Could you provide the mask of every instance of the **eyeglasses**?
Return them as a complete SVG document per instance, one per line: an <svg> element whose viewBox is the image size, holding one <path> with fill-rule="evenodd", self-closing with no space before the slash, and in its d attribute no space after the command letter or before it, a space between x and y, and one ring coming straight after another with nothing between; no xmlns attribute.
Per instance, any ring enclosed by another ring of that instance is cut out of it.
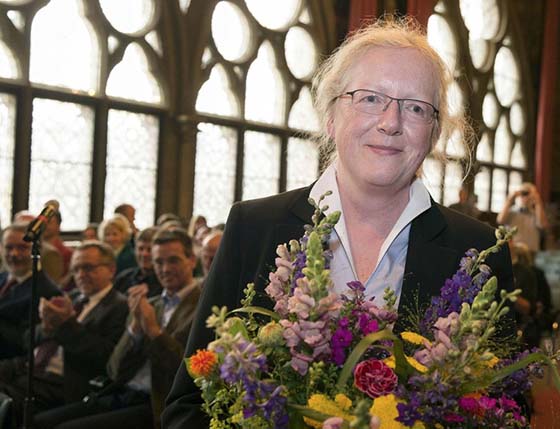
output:
<svg viewBox="0 0 560 429"><path fill-rule="evenodd" d="M427 124L431 124L434 119L438 120L439 111L436 107L429 103L424 101L414 99L396 98L385 94L370 90L362 89L357 89L352 91L346 92L333 99L350 96L352 100L352 106L358 111L372 115L380 115L387 110L393 101L397 102L401 113L404 119L411 122Z"/></svg>
<svg viewBox="0 0 560 429"><path fill-rule="evenodd" d="M529 196L530 192L531 191L526 190L522 190L521 192L520 190L520 195L525 197L528 196Z"/></svg>
<svg viewBox="0 0 560 429"><path fill-rule="evenodd" d="M77 265L70 268L70 273L74 275L82 271L87 274L91 273L101 266L108 265L105 263L101 263L97 264L87 264Z"/></svg>

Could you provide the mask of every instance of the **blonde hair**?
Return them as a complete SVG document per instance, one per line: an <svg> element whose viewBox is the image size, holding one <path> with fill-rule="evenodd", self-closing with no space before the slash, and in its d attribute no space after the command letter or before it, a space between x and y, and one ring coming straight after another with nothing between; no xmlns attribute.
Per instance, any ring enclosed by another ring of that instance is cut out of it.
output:
<svg viewBox="0 0 560 429"><path fill-rule="evenodd" d="M449 69L439 55L429 44L425 34L418 23L411 17L398 18L388 15L356 31L348 38L322 63L313 79L312 85L315 107L322 121L319 139L319 144L324 165L332 163L336 157L336 151L335 142L328 136L328 123L332 114L333 102L344 90L348 77L348 72L367 50L378 47L413 48L420 52L429 62L433 68L437 86L437 99L435 104L439 111L438 117L435 123L436 127L432 133L431 149L432 151L439 137L448 141L455 130L462 134L462 141L469 158L469 169L473 134L472 129L466 120L463 114L451 117L448 109L447 90L453 81L453 77Z"/></svg>
<svg viewBox="0 0 560 429"><path fill-rule="evenodd" d="M98 238L102 241L104 241L105 230L109 227L113 227L117 229L125 235L124 243L126 243L130 238L132 234L132 229L128 220L126 217L120 214L115 214L110 218L102 221L98 229Z"/></svg>

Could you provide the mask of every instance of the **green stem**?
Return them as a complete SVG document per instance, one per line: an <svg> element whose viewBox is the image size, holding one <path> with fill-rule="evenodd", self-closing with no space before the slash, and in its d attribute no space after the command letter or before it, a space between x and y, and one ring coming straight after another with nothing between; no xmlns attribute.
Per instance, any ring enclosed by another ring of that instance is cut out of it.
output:
<svg viewBox="0 0 560 429"><path fill-rule="evenodd" d="M276 313L270 310L261 307L253 306L249 306L247 307L243 307L230 311L229 314L243 313L254 314L259 314L267 316L276 321L280 320L280 316Z"/></svg>

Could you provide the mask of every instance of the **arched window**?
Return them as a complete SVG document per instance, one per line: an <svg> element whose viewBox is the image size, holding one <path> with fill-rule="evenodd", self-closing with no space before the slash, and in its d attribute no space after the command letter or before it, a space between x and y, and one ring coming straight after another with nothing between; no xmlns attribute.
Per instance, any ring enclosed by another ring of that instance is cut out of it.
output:
<svg viewBox="0 0 560 429"><path fill-rule="evenodd" d="M495 0L439 0L428 22L428 37L431 44L442 56L455 75L456 83L450 96L452 106L467 105L469 114L473 117L479 140L474 151L475 160L474 169L470 174L474 177L474 191L478 198L479 209L496 213L501 210L508 192L517 187L528 174L527 152L529 135L526 129L529 102L528 95L521 89L531 85L523 85L519 49L509 17L506 3ZM464 173L459 166L465 155L454 150L452 142L440 142L437 148L453 161L445 170L442 181L431 187L434 198L447 205L458 200L459 180Z"/></svg>
<svg viewBox="0 0 560 429"><path fill-rule="evenodd" d="M46 201L56 199L60 202L64 230L82 230L91 219L98 219L111 213L118 204L128 202L137 208L137 224L141 227L153 224L155 213L157 167L161 117L167 106L166 85L162 68L162 51L159 31L160 3L156 0L72 0L37 1L33 0L0 0L0 146L0 222L8 225L13 210L27 207L34 213L39 212Z"/></svg>
<svg viewBox="0 0 560 429"><path fill-rule="evenodd" d="M317 66L319 54L322 50L316 43L315 25L306 0L285 0L281 2L270 0L223 0L217 2L210 16L210 36L202 58L202 65L206 78L197 94L196 105L197 131L193 213L207 216L210 224L225 222L230 205L237 200L262 197L309 184L318 176L319 158L317 146L310 138L320 127L313 108L310 93L310 79Z"/></svg>

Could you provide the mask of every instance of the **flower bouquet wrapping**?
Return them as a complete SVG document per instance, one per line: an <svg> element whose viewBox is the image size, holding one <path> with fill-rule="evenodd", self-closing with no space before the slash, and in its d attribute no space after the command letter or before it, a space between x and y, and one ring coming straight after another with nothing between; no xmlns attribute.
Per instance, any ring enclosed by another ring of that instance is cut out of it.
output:
<svg viewBox="0 0 560 429"><path fill-rule="evenodd" d="M303 238L277 247L276 269L269 275L269 283L265 290L273 301L273 310L253 306L254 286L249 283L240 309L215 308L206 325L215 330L216 340L186 359L187 370L201 390L204 410L211 418L211 428L364 428L498 428L521 428L529 426L518 399L531 388L530 376L539 374L543 362L550 365L556 386L560 388L560 380L551 357L537 351L514 353L511 346L499 341L493 333L520 291L497 293L497 281L484 261L489 254L498 250L508 239L511 233L501 228L496 231L497 244L483 251L469 250L461 261L458 271L447 281L426 311L414 318L410 330L397 334L391 332L397 317L396 298L389 287L385 291L383 307L365 298L364 286L358 281L349 282L347 293L339 295L334 292L329 273L329 264L332 257L327 245L329 237L340 216L339 211L326 216L319 202L309 201L315 208L312 226L307 226Z"/></svg>

